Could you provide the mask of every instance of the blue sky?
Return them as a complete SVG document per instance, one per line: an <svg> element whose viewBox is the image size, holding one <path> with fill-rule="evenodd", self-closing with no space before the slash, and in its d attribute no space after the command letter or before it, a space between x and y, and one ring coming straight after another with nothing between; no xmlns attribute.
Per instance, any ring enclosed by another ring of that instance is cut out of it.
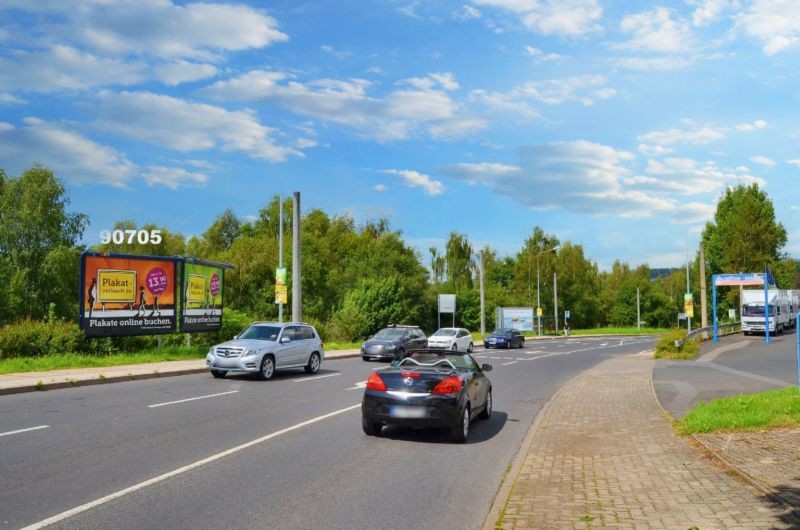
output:
<svg viewBox="0 0 800 530"><path fill-rule="evenodd" d="M768 192L790 236L787 252L800 258L800 111L800 1L688 0L684 2L605 2L600 0L324 1L227 2L2 0L0 10L0 166L15 175L37 162L51 168L67 183L74 208L91 216L84 242L91 244L118 219L159 223L190 236L202 232L225 207L244 219L253 217L273 194L301 191L304 211L316 207L363 221L383 216L426 256L428 246L442 246L450 230L463 232L478 246L489 244L503 254L516 252L534 225L579 244L605 269L616 259L656 267L681 265L726 186L757 181Z"/></svg>

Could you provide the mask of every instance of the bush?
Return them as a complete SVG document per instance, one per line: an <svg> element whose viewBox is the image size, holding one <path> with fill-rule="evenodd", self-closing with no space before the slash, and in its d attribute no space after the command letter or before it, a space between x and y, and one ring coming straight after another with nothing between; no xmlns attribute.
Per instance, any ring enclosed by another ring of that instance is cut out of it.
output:
<svg viewBox="0 0 800 530"><path fill-rule="evenodd" d="M687 360L693 359L699 351L700 340L696 338L686 340L687 334L686 329L674 328L660 337L656 345L655 358ZM681 346L677 347L674 343L681 340Z"/></svg>
<svg viewBox="0 0 800 530"><path fill-rule="evenodd" d="M82 332L75 323L54 321L50 322L27 320L28 319L0 328L0 359L19 357L37 357L78 352L88 346Z"/></svg>

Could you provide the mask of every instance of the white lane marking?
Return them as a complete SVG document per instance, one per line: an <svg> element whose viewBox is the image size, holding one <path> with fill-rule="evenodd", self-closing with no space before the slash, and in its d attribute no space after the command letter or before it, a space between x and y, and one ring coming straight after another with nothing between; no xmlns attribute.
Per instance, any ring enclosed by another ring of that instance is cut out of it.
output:
<svg viewBox="0 0 800 530"><path fill-rule="evenodd" d="M298 379L293 380L292 382L301 382L320 379L330 377L342 375L340 373L336 373L334 374L330 374L312 377L310 377Z"/></svg>
<svg viewBox="0 0 800 530"><path fill-rule="evenodd" d="M48 526L116 499L195 469L276 437L337 415L359 408L362 404L357 404L328 413L280 430L205 458L129 487L115 492L95 500L58 514L23 528L22 530L34 530Z"/></svg>
<svg viewBox="0 0 800 530"><path fill-rule="evenodd" d="M353 390L362 389L366 388L366 381L363 381L355 383L355 386L345 389L347 390Z"/></svg>
<svg viewBox="0 0 800 530"><path fill-rule="evenodd" d="M518 361L514 360L516 361L507 362L502 364L502 366L505 366L517 363Z"/></svg>
<svg viewBox="0 0 800 530"><path fill-rule="evenodd" d="M225 395L229 394L238 393L238 390L231 391L201 396L174 401L154 404L148 406L148 408L155 408L168 405L181 403L193 401L203 399Z"/></svg>
<svg viewBox="0 0 800 530"><path fill-rule="evenodd" d="M0 433L0 437L12 435L26 432L49 428L49 425L41 425L39 426L22 429L6 432L4 433Z"/></svg>

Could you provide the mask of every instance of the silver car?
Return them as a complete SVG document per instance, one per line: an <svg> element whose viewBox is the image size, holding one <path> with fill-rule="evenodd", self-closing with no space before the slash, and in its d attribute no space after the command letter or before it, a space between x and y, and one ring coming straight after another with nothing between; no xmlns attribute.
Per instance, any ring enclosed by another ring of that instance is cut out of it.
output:
<svg viewBox="0 0 800 530"><path fill-rule="evenodd" d="M252 324L232 340L212 347L206 357L207 367L215 378L224 377L228 372L241 373L256 373L263 380L272 379L275 370L304 368L307 373L317 373L324 358L323 344L314 326L302 323L257 322Z"/></svg>

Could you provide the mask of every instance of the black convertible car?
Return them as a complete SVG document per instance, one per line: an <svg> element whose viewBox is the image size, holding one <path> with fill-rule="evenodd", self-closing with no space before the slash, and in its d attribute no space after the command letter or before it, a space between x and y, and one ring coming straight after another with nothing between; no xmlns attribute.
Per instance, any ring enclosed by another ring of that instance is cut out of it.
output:
<svg viewBox="0 0 800 530"><path fill-rule="evenodd" d="M492 411L492 386L485 374L493 368L489 364L479 365L472 356L466 353L427 351L414 353L394 366L373 372L368 379L362 403L362 424L365 434L373 436L380 435L384 424L417 427L429 427L448 428L454 441L463 442L467 439L471 421L477 417L488 419Z"/></svg>

